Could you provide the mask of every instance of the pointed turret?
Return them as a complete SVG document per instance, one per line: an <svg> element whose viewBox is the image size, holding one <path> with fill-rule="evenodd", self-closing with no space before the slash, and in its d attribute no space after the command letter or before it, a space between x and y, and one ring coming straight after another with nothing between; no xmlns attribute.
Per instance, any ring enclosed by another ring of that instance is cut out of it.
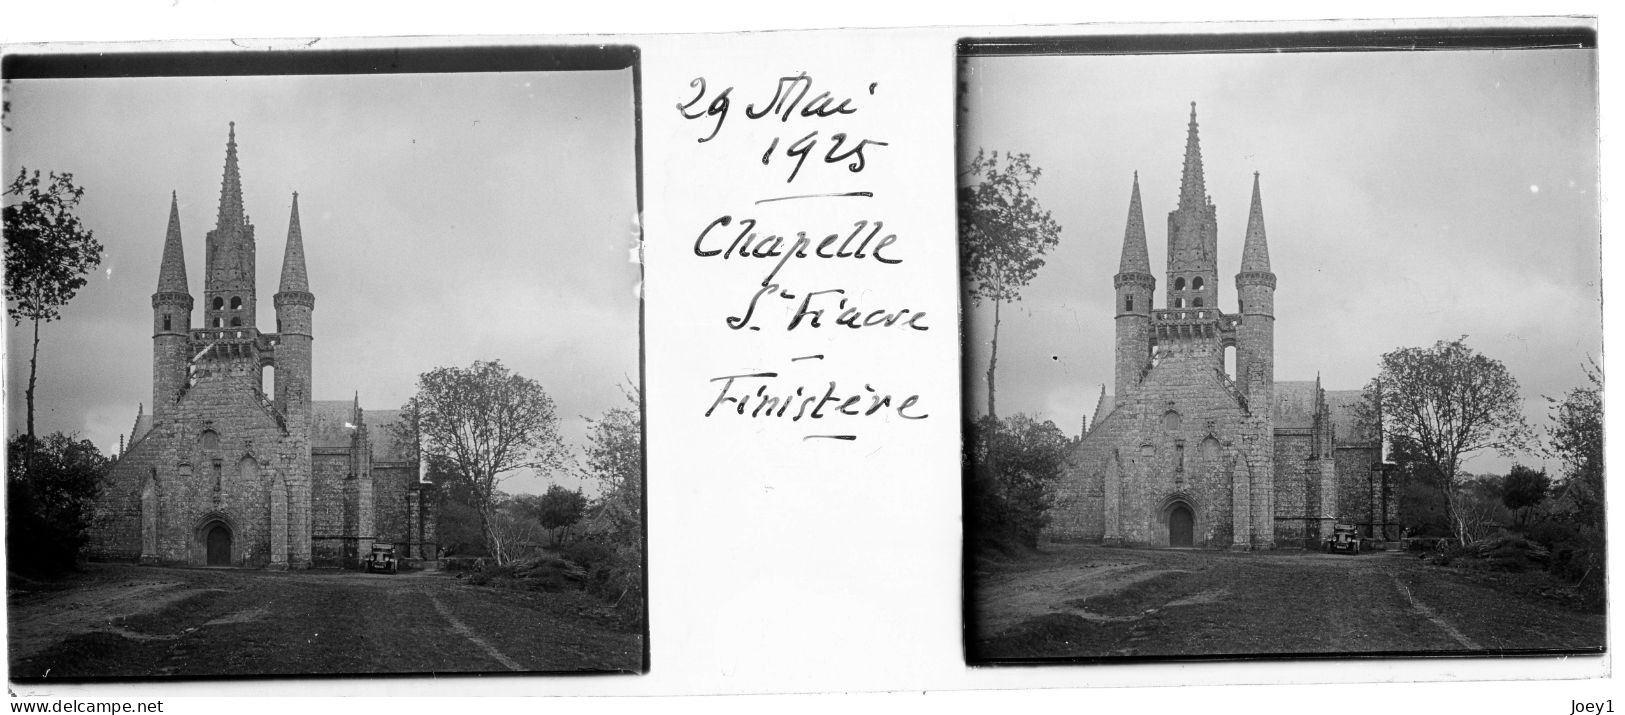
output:
<svg viewBox="0 0 1625 715"><path fill-rule="evenodd" d="M308 292L309 290L298 208L298 193L294 191L286 245L279 288L279 293L290 292Z"/></svg>
<svg viewBox="0 0 1625 715"><path fill-rule="evenodd" d="M1207 204L1199 137L1198 124L1196 118L1196 103L1192 100L1185 153L1183 171L1181 180L1179 208L1195 209L1203 207Z"/></svg>
<svg viewBox="0 0 1625 715"><path fill-rule="evenodd" d="M1273 300L1278 278L1271 272L1265 234L1259 175L1255 171L1253 192L1240 270L1235 278L1242 317L1238 338L1237 362L1238 384L1254 405L1268 405L1273 391Z"/></svg>
<svg viewBox="0 0 1625 715"><path fill-rule="evenodd" d="M1134 175L1130 204L1122 247L1119 273L1142 273L1150 276L1150 270L1146 234L1137 170Z"/></svg>
<svg viewBox="0 0 1625 715"><path fill-rule="evenodd" d="M185 382L191 314L194 303L188 289L177 194L172 192L167 232L164 242L157 288L151 299L153 310L153 399L155 420L167 417ZM132 441L139 435L131 434Z"/></svg>
<svg viewBox="0 0 1625 715"><path fill-rule="evenodd" d="M1244 244L1241 266L1241 273L1255 272L1262 273L1271 272L1260 190L1259 173L1255 171L1251 203Z"/></svg>
<svg viewBox="0 0 1625 715"><path fill-rule="evenodd" d="M241 181L235 137L234 122L229 122L227 150L218 212L216 229L221 230L246 223L244 211Z"/></svg>
<svg viewBox="0 0 1625 715"><path fill-rule="evenodd" d="M1126 399L1138 383L1144 366L1150 355L1150 318L1155 279L1150 270L1138 176L1135 172L1123 242L1120 270L1113 278L1116 292L1116 347L1115 392L1119 400Z"/></svg>
<svg viewBox="0 0 1625 715"><path fill-rule="evenodd" d="M188 288L180 221L178 211L178 197L172 190L172 200L166 237L163 249L157 288L158 293L188 293Z"/></svg>
<svg viewBox="0 0 1625 715"><path fill-rule="evenodd" d="M295 191L292 200L287 237L279 289L273 296L279 342L276 358L276 407L292 419L303 415L310 399L314 296L309 289L298 204L298 195Z"/></svg>

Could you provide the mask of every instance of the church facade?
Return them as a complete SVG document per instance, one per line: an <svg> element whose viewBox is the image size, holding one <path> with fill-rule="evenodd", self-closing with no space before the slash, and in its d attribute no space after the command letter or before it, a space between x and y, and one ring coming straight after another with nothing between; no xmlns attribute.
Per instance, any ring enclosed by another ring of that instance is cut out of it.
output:
<svg viewBox="0 0 1625 715"><path fill-rule="evenodd" d="M1276 381L1274 371L1276 274L1271 270L1258 173L1254 181L1239 270L1235 277L1237 311L1221 311L1216 209L1206 193L1195 106L1192 102L1178 204L1167 216L1167 261L1160 309L1154 305L1157 281L1151 272L1138 178L1134 178L1115 289L1115 369L1113 394L1102 393L1093 417L1071 451L1050 512L1049 538L1129 545L1255 549L1317 546L1337 523L1357 523L1366 537L1390 539L1399 500L1383 477L1381 438L1355 415L1360 390L1328 391L1318 381Z"/></svg>
<svg viewBox="0 0 1625 715"><path fill-rule="evenodd" d="M279 285L272 297L276 332L258 330L255 229L244 208L234 124L229 133L216 226L206 234L201 324L193 325L195 302L188 283L177 200L173 195L156 291L152 296L153 366L151 414L139 411L129 442L116 459L98 502L87 548L92 558L175 564L278 568L355 566L377 541L394 543L403 558L433 558L436 553L433 487L423 482L415 451L395 437L398 411L363 411L358 395L332 402L311 399L315 296L308 283L297 193L293 194ZM269 395L264 387L268 368L275 380Z"/></svg>

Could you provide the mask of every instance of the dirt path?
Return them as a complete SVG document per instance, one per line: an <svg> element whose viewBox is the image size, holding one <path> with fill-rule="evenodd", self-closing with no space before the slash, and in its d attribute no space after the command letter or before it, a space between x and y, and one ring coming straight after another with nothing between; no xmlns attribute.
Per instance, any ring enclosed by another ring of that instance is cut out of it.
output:
<svg viewBox="0 0 1625 715"><path fill-rule="evenodd" d="M613 670L638 670L642 661L642 636L609 628L604 608L580 593L526 593L471 586L444 573L404 573L393 576L321 571L275 572L216 569L175 569L99 564L55 590L8 592L11 672L14 678L249 675L254 674L412 673Z"/></svg>
<svg viewBox="0 0 1625 715"><path fill-rule="evenodd" d="M1356 557L1289 551L1240 553L1187 550L1110 549L1083 545L1059 545L1021 563L985 566L972 574L967 640L973 661L1132 656L1178 657L1231 655L1578 650L1601 648L1604 638L1604 616L1570 612L1550 601L1519 594L1495 577L1426 565L1401 553L1372 553Z"/></svg>

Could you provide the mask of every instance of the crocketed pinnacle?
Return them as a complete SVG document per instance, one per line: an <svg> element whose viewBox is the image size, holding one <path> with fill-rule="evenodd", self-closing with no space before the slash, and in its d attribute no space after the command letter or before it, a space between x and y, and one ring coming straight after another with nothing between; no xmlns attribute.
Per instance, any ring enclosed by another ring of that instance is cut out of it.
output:
<svg viewBox="0 0 1625 715"><path fill-rule="evenodd" d="M1196 105L1194 100L1191 104L1191 109L1180 191L1179 209L1197 209L1206 206L1206 195L1196 113Z"/></svg>
<svg viewBox="0 0 1625 715"><path fill-rule="evenodd" d="M157 292L188 293L187 281L180 222L178 211L178 200L176 194L172 191L172 200L167 232L163 250Z"/></svg>
<svg viewBox="0 0 1625 715"><path fill-rule="evenodd" d="M234 129L234 122L230 122L223 180L216 228L223 233L231 227L242 225L247 222L244 211L242 191Z"/></svg>
<svg viewBox="0 0 1625 715"><path fill-rule="evenodd" d="M1271 272L1260 189L1259 174L1255 171L1250 211L1246 231L1241 264L1241 272L1267 273Z"/></svg>
<svg viewBox="0 0 1625 715"><path fill-rule="evenodd" d="M1150 270L1145 227L1137 172L1135 172L1121 256L1119 273L1126 274L1133 273L1150 274Z"/></svg>
<svg viewBox="0 0 1625 715"><path fill-rule="evenodd" d="M309 292L308 280L305 257L303 247L298 205L298 194L294 191L293 196L284 258L278 292Z"/></svg>

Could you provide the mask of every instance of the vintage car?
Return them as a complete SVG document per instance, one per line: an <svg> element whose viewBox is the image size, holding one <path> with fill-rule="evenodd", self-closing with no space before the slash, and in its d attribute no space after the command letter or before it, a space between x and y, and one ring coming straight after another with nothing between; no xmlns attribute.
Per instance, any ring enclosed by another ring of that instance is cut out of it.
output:
<svg viewBox="0 0 1625 715"><path fill-rule="evenodd" d="M398 562L394 546L387 543L375 543L370 553L362 559L364 570L368 572L382 571L393 574L398 572Z"/></svg>
<svg viewBox="0 0 1625 715"><path fill-rule="evenodd" d="M1347 553L1357 555L1361 550L1361 541L1355 526L1350 524L1335 524L1333 533L1323 540L1323 549L1328 553Z"/></svg>

